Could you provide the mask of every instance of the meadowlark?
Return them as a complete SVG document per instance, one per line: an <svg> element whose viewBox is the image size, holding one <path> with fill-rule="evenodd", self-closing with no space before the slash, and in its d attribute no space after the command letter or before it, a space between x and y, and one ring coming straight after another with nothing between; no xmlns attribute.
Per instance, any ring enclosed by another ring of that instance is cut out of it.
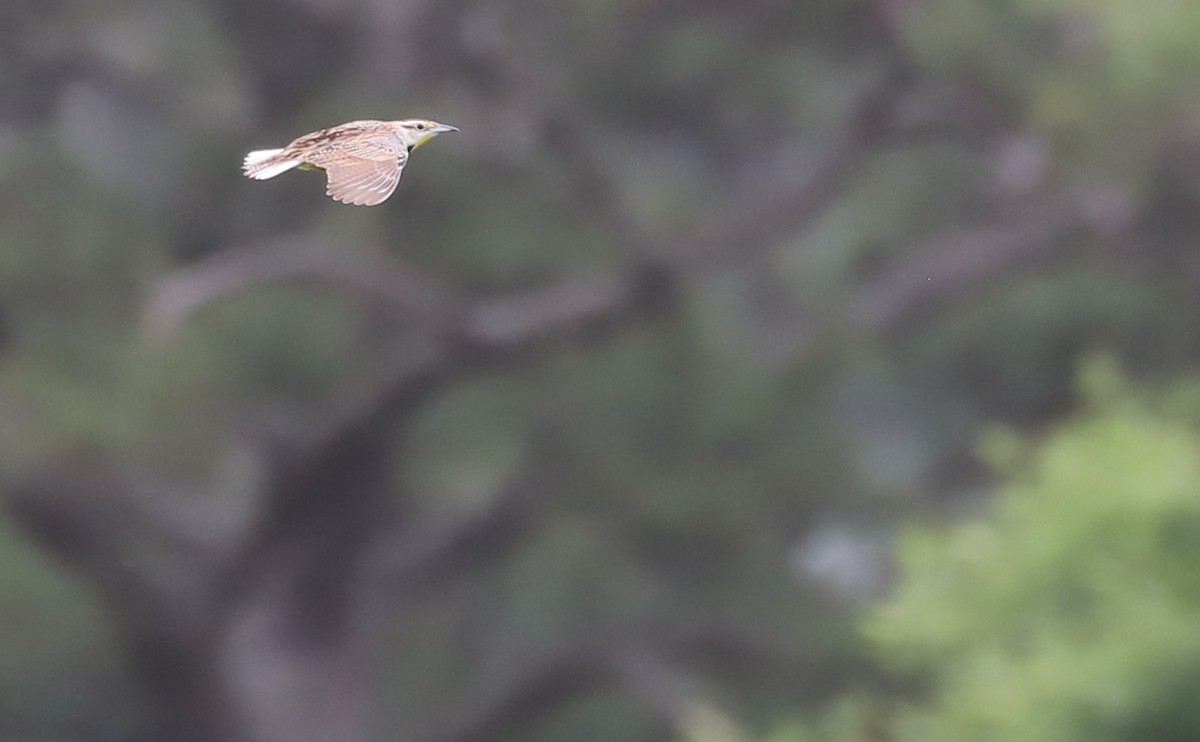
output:
<svg viewBox="0 0 1200 742"><path fill-rule="evenodd" d="M368 120L354 121L300 136L284 148L251 151L244 158L243 173L248 177L259 180L269 179L294 168L325 170L327 178L327 195L340 202L356 205L374 206L387 199L395 190L411 152L437 134L458 131L456 127L422 119L409 119L397 121Z"/></svg>

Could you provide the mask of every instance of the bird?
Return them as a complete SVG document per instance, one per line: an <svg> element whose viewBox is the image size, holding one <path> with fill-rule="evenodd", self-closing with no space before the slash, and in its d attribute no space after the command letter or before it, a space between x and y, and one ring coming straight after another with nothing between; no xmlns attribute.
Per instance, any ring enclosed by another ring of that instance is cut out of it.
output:
<svg viewBox="0 0 1200 742"><path fill-rule="evenodd" d="M248 153L243 160L243 174L252 179L263 180L275 177L294 168L323 170L327 177L326 194L336 201L352 205L371 206L384 202L395 190L412 151L438 134L458 131L457 127L425 119L407 119L392 121L368 120L353 121L300 136L283 148L255 150Z"/></svg>

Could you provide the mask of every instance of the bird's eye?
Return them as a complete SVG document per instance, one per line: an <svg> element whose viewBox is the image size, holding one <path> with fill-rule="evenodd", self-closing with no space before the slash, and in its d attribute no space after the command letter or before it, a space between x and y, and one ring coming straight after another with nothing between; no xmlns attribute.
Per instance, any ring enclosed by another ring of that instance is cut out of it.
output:
<svg viewBox="0 0 1200 742"><path fill-rule="evenodd" d="M418 130L422 130L422 131L426 129L426 124L424 123L417 123L416 125L416 129Z"/></svg>

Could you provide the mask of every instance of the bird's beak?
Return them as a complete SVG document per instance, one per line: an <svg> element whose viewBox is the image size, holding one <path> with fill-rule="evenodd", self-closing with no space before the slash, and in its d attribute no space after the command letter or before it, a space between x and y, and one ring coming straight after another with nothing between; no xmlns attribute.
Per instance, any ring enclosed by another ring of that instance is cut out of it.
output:
<svg viewBox="0 0 1200 742"><path fill-rule="evenodd" d="M458 128L454 126L443 124L437 124L429 130L429 134L436 134L452 132L459 132Z"/></svg>

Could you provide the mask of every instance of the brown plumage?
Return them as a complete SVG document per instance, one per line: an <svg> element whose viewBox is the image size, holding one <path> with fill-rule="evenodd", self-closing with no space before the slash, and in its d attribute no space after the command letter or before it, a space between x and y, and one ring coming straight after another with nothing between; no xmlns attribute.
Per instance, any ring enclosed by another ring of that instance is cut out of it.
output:
<svg viewBox="0 0 1200 742"><path fill-rule="evenodd" d="M395 189L412 150L440 133L458 131L455 127L423 119L409 119L398 121L354 121L301 136L282 149L252 151L244 159L243 172L247 177L261 180L271 178L296 167L306 166L324 170L327 177L327 195L340 202L356 205L376 205L387 199Z"/></svg>

